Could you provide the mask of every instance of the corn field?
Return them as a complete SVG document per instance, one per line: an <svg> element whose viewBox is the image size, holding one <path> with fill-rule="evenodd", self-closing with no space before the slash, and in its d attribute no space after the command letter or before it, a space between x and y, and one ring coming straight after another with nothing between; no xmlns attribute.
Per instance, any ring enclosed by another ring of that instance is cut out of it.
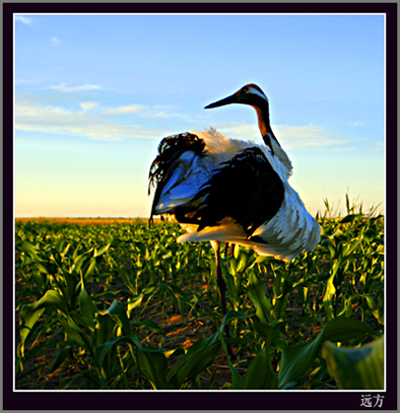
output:
<svg viewBox="0 0 400 413"><path fill-rule="evenodd" d="M289 263L255 255L252 250L227 244L221 253L223 274L227 284L228 312L223 319L217 290L213 250L208 243L177 243L176 239L183 232L177 224L161 222L150 227L143 221L89 225L27 221L15 223L15 300L16 308L15 389L126 390L185 390L212 389L235 390L258 389L299 390L384 389L383 357L384 295L384 217L371 210L367 215L358 207L347 205L347 216L332 219L328 201L326 211L317 217L322 227L321 241L315 251L306 253ZM227 343L233 348L234 358L227 357ZM224 335L224 325L230 325L230 339Z"/></svg>

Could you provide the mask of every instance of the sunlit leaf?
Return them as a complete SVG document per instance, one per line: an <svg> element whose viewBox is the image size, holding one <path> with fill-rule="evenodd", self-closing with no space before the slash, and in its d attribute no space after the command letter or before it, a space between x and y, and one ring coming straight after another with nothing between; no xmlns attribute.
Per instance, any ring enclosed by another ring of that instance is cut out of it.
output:
<svg viewBox="0 0 400 413"><path fill-rule="evenodd" d="M110 307L107 310L99 312L102 316L108 315L116 321L120 326L122 330L122 334L127 336L131 334L132 331L131 328L129 320L127 316L125 308L116 300L114 300Z"/></svg>
<svg viewBox="0 0 400 413"><path fill-rule="evenodd" d="M41 308L37 309L31 305L22 306L20 313L20 334L21 344L20 349L22 357L24 357L24 345L27 338L33 327L44 312L45 308Z"/></svg>
<svg viewBox="0 0 400 413"><path fill-rule="evenodd" d="M99 249L95 248L94 252L93 257L97 257L103 254L110 248L110 244L108 244L104 246Z"/></svg>
<svg viewBox="0 0 400 413"><path fill-rule="evenodd" d="M293 345L283 348L282 357L279 373L279 387L283 388L291 382L295 382L307 374L314 363L320 347L324 341L332 341L341 342L355 339L363 337L368 334L375 335L374 330L365 323L355 320L341 317L329 321L315 339L307 341L303 343Z"/></svg>
<svg viewBox="0 0 400 413"><path fill-rule="evenodd" d="M59 320L61 325L69 340L77 344L82 347L85 347L85 341L82 336L84 332L75 322L69 314L66 314L60 311L58 311Z"/></svg>
<svg viewBox="0 0 400 413"><path fill-rule="evenodd" d="M338 387L342 389L373 390L382 390L384 387L384 339L383 337L375 341L357 348L350 348L338 347L334 344L330 342L324 344L322 355L326 359L330 375L335 377Z"/></svg>

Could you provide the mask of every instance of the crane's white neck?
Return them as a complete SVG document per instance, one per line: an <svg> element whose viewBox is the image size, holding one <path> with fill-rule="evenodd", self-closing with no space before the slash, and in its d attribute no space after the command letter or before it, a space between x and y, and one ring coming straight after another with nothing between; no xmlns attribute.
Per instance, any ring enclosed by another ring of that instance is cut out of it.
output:
<svg viewBox="0 0 400 413"><path fill-rule="evenodd" d="M277 157L280 161L285 170L286 171L282 171L287 179L291 176L293 167L290 159L286 153L279 144L274 137L269 134L269 137L271 145L271 149L274 155L274 157Z"/></svg>

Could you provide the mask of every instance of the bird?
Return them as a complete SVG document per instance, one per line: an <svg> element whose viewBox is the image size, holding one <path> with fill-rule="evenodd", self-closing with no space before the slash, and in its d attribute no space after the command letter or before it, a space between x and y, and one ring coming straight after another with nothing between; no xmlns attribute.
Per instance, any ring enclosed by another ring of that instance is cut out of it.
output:
<svg viewBox="0 0 400 413"><path fill-rule="evenodd" d="M224 134L211 127L201 132L192 131L169 136L162 139L158 147L158 153L149 169L149 195L155 187L150 216L151 222L154 215L166 214L173 217L186 231L176 242L192 242L209 241L214 249L217 273L217 284L223 315L227 313L225 292L226 285L222 275L219 250L222 242L231 243L251 248L259 255L272 256L279 260L290 261L305 251L313 251L320 241L320 226L307 210L299 195L288 182L293 170L292 162L272 130L269 112L269 100L261 88L252 82L226 97L204 107L208 109L234 104L248 105L255 109L263 143L259 144L249 140L228 139Z"/></svg>

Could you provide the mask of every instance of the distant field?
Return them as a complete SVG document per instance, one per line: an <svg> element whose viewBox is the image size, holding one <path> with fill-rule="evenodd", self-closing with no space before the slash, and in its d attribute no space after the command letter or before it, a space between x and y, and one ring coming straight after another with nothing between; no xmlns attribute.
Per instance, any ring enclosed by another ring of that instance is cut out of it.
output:
<svg viewBox="0 0 400 413"><path fill-rule="evenodd" d="M38 217L33 217L31 218L15 218L15 221L24 223L26 222L33 221L39 223L45 223L68 224L95 225L101 224L122 223L148 222L148 218L100 218L102 217L94 218L74 218L60 217L56 218ZM158 218L153 218L154 222L158 223L162 221Z"/></svg>

